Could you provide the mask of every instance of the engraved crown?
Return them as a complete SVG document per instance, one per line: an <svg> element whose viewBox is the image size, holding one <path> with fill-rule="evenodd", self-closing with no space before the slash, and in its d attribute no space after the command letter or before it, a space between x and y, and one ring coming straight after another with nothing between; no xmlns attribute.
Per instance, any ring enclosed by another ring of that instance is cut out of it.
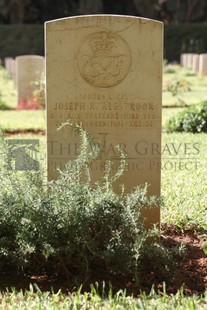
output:
<svg viewBox="0 0 207 310"><path fill-rule="evenodd" d="M92 48L96 56L97 55L109 55L111 54L113 49L115 46L115 40L104 32L101 36L97 37L94 37L91 41Z"/></svg>

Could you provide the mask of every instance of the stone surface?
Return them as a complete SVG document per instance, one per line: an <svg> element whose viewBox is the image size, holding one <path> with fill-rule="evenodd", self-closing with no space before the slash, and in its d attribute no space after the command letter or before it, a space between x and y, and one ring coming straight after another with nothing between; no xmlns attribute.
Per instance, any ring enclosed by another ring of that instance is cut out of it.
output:
<svg viewBox="0 0 207 310"><path fill-rule="evenodd" d="M200 55L199 54L195 54L193 55L192 64L192 68L195 72L199 72L199 60L200 56L199 58Z"/></svg>
<svg viewBox="0 0 207 310"><path fill-rule="evenodd" d="M187 56L187 67L188 69L192 69L193 61L193 55L195 54L192 53L188 53Z"/></svg>
<svg viewBox="0 0 207 310"><path fill-rule="evenodd" d="M120 162L119 154L116 148L117 144L127 155L127 165L125 173L114 186L117 193L121 190L119 185L124 184L127 192L132 191L134 187L149 183L149 194L160 196L161 129L162 73L163 56L162 51L163 25L159 22L143 18L124 16L102 15L92 15L67 18L46 22L46 56L47 124L48 166L48 180L54 179L58 176L57 168L62 169L67 161L77 157L79 145L79 139L68 126L57 132L57 128L64 122L69 119L71 122L81 124L90 134L101 142L103 148L102 157L91 165L93 181L102 177L106 158L111 158L113 171L115 172ZM147 225L159 223L160 217L159 207L155 208L146 210Z"/></svg>
<svg viewBox="0 0 207 310"><path fill-rule="evenodd" d="M180 63L183 68L187 68L187 60L188 54L187 53L183 53L182 55L181 53L180 62Z"/></svg>
<svg viewBox="0 0 207 310"><path fill-rule="evenodd" d="M44 57L36 55L23 55L25 56L20 56L16 57L16 79L17 89L18 103L18 107L27 108L34 108L39 105L38 104L35 100L34 98L35 82L39 82L44 71Z"/></svg>
<svg viewBox="0 0 207 310"><path fill-rule="evenodd" d="M10 57L6 57L4 61L5 65L5 69L6 69L10 76L12 76L12 67L14 59Z"/></svg>
<svg viewBox="0 0 207 310"><path fill-rule="evenodd" d="M6 69L9 75L12 79L15 87L16 85L16 64L15 59L14 59L10 57L6 57L4 61L5 65L5 69Z"/></svg>
<svg viewBox="0 0 207 310"><path fill-rule="evenodd" d="M204 77L202 76L207 75L207 54L200 54L199 61L199 73L200 77Z"/></svg>
<svg viewBox="0 0 207 310"><path fill-rule="evenodd" d="M15 85L16 85L16 64L15 59L11 59L10 62L10 70L11 76L13 80Z"/></svg>

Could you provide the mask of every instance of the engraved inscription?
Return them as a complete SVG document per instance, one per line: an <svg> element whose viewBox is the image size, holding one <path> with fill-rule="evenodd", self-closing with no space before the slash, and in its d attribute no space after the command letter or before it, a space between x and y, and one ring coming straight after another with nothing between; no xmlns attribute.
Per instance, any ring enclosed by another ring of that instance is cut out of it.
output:
<svg viewBox="0 0 207 310"><path fill-rule="evenodd" d="M78 57L78 65L80 73L83 79L91 85L104 88L111 87L116 85L123 81L128 74L131 66L131 57L129 49L125 41L119 36L110 32L99 32L89 37L81 46L79 50Z"/></svg>
<svg viewBox="0 0 207 310"><path fill-rule="evenodd" d="M150 101L141 100L140 98L128 95L124 93L116 93L112 95L97 94L91 93L86 94L84 93L79 93L75 99L67 102L56 102L50 116L54 121L58 128L64 121L69 120L74 123L79 124L86 128L151 128L155 128L160 116L157 112L158 103Z"/></svg>

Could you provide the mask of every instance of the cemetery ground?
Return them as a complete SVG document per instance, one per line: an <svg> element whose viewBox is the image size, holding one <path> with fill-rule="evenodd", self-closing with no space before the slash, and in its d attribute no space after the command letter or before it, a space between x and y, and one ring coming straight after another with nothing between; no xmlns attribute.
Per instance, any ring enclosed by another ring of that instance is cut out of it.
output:
<svg viewBox="0 0 207 310"><path fill-rule="evenodd" d="M23 275L15 273L15 270L1 270L0 289L4 292L8 288L15 287L12 293L4 293L0 296L2 305L13 306L18 301L26 308L34 309L38 303L44 304L46 308L58 306L57 308L76 307L112 309L119 305L124 308L151 309L155 308L164 309L168 306L177 309L205 309L207 302L206 290L207 286L207 256L203 249L207 236L207 211L206 207L207 195L206 155L207 145L206 134L178 133L165 133L165 123L167 119L189 105L194 105L207 99L206 87L207 83L207 77L200 79L191 71L185 71L176 66L165 68L164 78L163 109L163 143L162 187L161 228L160 239L167 249L175 251L171 272L167 274L160 257L152 257L141 271L138 285L133 279L116 276L112 277L105 274L103 270L96 270L89 280L83 284L82 290L78 292L79 286L70 283L64 275L55 277L49 274L33 274ZM6 138L38 138L40 142L40 153L45 155L45 116L43 110L17 111L15 107L16 101L14 88L11 81L3 69L1 69L0 92L0 104L3 108L0 112L0 121L5 131ZM31 288L24 296L20 289ZM49 290L52 286L55 293L40 293ZM120 289L126 289L125 293L114 295ZM76 294L68 295L62 294L75 290ZM102 285L105 281L105 292L102 297ZM95 284L90 288L90 284L99 281L99 289ZM138 298L126 297L131 294ZM113 287L111 292L109 285L109 281ZM140 294L140 290L146 292ZM30 282L34 285L29 287ZM61 288L62 293L58 292ZM151 291L152 284L154 287ZM33 283L37 283L38 287Z"/></svg>

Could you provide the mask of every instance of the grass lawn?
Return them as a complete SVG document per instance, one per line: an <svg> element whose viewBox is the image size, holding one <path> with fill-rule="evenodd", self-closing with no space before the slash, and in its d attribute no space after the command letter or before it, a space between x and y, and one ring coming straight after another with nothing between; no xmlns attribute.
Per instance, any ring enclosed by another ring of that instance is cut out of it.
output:
<svg viewBox="0 0 207 310"><path fill-rule="evenodd" d="M39 130L45 130L46 128L46 118L45 111L41 110L16 110L18 111L12 110L6 110L4 111L0 111L0 125L3 129L7 131L18 130L34 130L32 131Z"/></svg>
<svg viewBox="0 0 207 310"><path fill-rule="evenodd" d="M207 176L206 172L207 158L207 134L173 133L175 134L163 134L163 142L162 171L162 195L164 200L164 204L162 208L162 222L163 222L175 225L182 229L192 227L197 229L202 228L207 230L207 208L206 204L207 198Z"/></svg>
<svg viewBox="0 0 207 310"><path fill-rule="evenodd" d="M182 290L178 291L176 295L167 295L165 291L157 294L152 290L149 296L142 292L138 299L131 296L127 296L124 292L121 291L114 295L110 291L107 297L103 292L102 296L99 295L94 287L92 287L91 292L82 294L78 291L77 293L65 295L60 292L54 294L48 293L50 292L42 293L37 287L37 292L32 286L30 290L23 293L22 291L18 292L14 290L10 293L4 293L0 294L1 304L0 309L15 309L24 310L28 309L33 310L40 309L53 310L60 309L64 310L69 309L84 309L82 310L91 309L115 310L117 309L121 310L128 309L134 310L138 309L145 310L143 309L152 310L156 309L163 310L169 309L176 310L183 310L206 309L207 305L207 293L200 297L196 295L190 296L185 296Z"/></svg>

